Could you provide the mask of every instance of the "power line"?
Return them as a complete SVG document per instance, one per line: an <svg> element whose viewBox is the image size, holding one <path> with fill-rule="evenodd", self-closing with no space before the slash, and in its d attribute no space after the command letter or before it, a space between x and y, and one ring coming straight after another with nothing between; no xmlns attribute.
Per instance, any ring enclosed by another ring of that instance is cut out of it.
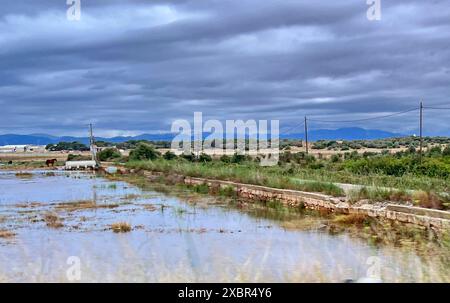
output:
<svg viewBox="0 0 450 303"><path fill-rule="evenodd" d="M415 111L419 109L419 107L416 107L411 109L386 115L379 116L375 117L359 119L349 120L328 120L312 119L308 119L308 120L316 122L321 122L328 123L326 122L335 123L344 123L357 122L373 120L385 118L394 116L410 112Z"/></svg>
<svg viewBox="0 0 450 303"><path fill-rule="evenodd" d="M298 124L293 126L294 127L291 127L287 130L279 133L281 134L279 135L289 133L290 131L296 128L300 127L304 125L304 121L302 121L302 122Z"/></svg>
<svg viewBox="0 0 450 303"><path fill-rule="evenodd" d="M419 109L419 107L415 107L417 108L413 108L403 111L394 113L375 117L359 119L349 120L330 120L312 119L308 118L309 121L318 122L323 122L340 123L355 122L373 120L385 118L394 116L414 111ZM282 132L281 131L279 135L288 133L294 129L298 128L304 125L306 121L303 121L298 124L293 126ZM428 107L424 107L422 108L426 108Z"/></svg>
<svg viewBox="0 0 450 303"><path fill-rule="evenodd" d="M422 108L427 109L442 110L450 110L450 107L425 107L425 106Z"/></svg>
<svg viewBox="0 0 450 303"><path fill-rule="evenodd" d="M433 107L425 106L421 103L419 107L415 107L410 109L390 114L367 118L356 119L350 120L325 120L310 118L308 118L308 121L316 122L331 123L347 123L367 121L382 119L399 115L414 111L426 109L443 110L450 110L450 107ZM294 129L299 128L305 125L305 134L306 132L306 118L305 120L297 124L280 133L280 135L289 133ZM422 124L422 112L419 119ZM422 132L422 127L420 127L420 128Z"/></svg>

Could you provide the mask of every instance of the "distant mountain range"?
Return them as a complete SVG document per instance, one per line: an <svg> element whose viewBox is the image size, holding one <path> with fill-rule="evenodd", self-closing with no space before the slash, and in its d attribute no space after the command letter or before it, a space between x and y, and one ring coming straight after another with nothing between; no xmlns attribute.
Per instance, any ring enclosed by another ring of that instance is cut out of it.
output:
<svg viewBox="0 0 450 303"><path fill-rule="evenodd" d="M73 142L75 141L86 144L89 144L89 137L84 137L62 136L60 137L42 134L23 135L9 134L0 135L0 145L24 145L22 144L40 145L55 144L59 142ZM174 135L172 134L142 134L142 135L126 137L122 136L107 138L99 137L95 137L95 141L106 141L116 143L124 142L130 140L138 140L161 141L169 141L173 139Z"/></svg>
<svg viewBox="0 0 450 303"><path fill-rule="evenodd" d="M328 129L320 129L308 131L308 138L310 141L325 140L368 140L389 138L398 137L402 137L406 136L405 134L395 133L386 131L371 129L366 129L355 127L350 128ZM299 134L291 134L281 135L280 138L304 139L304 133Z"/></svg>
<svg viewBox="0 0 450 303"><path fill-rule="evenodd" d="M406 136L402 134L378 130L358 128L342 128L338 129L325 129L311 130L308 135L310 141L325 140L362 140L379 139ZM63 136L59 137L43 134L20 135L14 134L6 134L4 135L0 135L0 145L21 145L25 144L40 145L54 144L60 142L71 142L75 141L87 144L89 143L89 137L83 137ZM172 140L176 134L166 133L168 134L144 134L136 136L121 136L108 138L100 137L94 138L98 141L106 141L116 143L124 142L130 140L168 141ZM304 133L281 134L280 139L304 139Z"/></svg>

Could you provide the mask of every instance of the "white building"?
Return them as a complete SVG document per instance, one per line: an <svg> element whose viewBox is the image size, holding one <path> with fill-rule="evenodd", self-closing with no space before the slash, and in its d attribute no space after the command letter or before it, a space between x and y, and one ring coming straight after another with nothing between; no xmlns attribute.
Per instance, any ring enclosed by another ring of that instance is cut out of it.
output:
<svg viewBox="0 0 450 303"><path fill-rule="evenodd" d="M27 152L40 152L45 151L45 146L37 145L33 145L27 144L21 145L17 144L19 145L8 145L0 146L0 153L13 153L18 152L22 153Z"/></svg>

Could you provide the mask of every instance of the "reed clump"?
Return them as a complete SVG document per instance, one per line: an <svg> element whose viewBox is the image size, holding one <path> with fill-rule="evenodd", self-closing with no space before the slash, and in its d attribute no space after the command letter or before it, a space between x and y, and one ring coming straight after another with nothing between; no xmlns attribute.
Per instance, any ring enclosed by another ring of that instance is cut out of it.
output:
<svg viewBox="0 0 450 303"><path fill-rule="evenodd" d="M32 178L33 176L33 174L29 172L19 172L21 171L15 173L15 175L16 177L21 178Z"/></svg>
<svg viewBox="0 0 450 303"><path fill-rule="evenodd" d="M345 215L337 215L333 220L334 223L348 224L351 225L363 225L369 223L369 219L366 215L360 214L347 214Z"/></svg>
<svg viewBox="0 0 450 303"><path fill-rule="evenodd" d="M84 200L82 201L78 201L62 203L58 204L55 208L61 210L69 211L86 210L90 209L109 208L115 208L119 206L118 204L98 204L94 201L88 200Z"/></svg>
<svg viewBox="0 0 450 303"><path fill-rule="evenodd" d="M53 228L60 228L64 226L61 221L61 218L55 213L47 213L45 214L44 215L44 221L45 221L47 226Z"/></svg>
<svg viewBox="0 0 450 303"><path fill-rule="evenodd" d="M130 224L126 222L119 222L111 224L111 229L116 233L123 233L130 232L132 229Z"/></svg>
<svg viewBox="0 0 450 303"><path fill-rule="evenodd" d="M6 230L0 230L0 238L11 238L15 236L16 234L16 233Z"/></svg>

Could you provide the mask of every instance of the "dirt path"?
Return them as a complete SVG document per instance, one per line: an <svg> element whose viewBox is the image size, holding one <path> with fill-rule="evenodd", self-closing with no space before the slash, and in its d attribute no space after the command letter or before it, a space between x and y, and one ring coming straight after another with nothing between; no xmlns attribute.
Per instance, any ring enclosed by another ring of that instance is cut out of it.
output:
<svg viewBox="0 0 450 303"><path fill-rule="evenodd" d="M369 185L353 184L329 182L339 187L347 194L348 194L353 191L361 190L362 188L382 190L390 191L391 190L398 190L395 188L389 187L385 187ZM308 180L296 178L292 178L294 181L302 183L308 183L317 182L314 180ZM407 192L413 192L416 190L407 190Z"/></svg>

